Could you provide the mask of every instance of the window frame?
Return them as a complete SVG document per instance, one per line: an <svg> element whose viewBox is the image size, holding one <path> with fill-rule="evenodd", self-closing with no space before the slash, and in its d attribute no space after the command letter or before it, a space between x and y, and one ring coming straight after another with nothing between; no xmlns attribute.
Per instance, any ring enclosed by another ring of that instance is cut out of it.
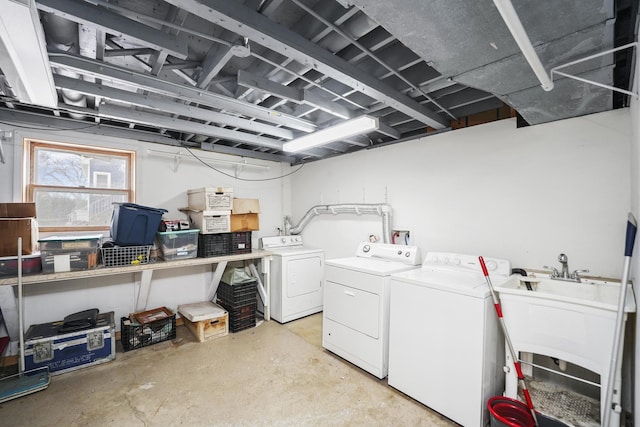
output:
<svg viewBox="0 0 640 427"><path fill-rule="evenodd" d="M38 189L78 192L87 191L87 187L81 186L63 186L38 184L34 183L36 169L35 154L36 149L40 148L66 151L72 153L82 153L96 155L104 155L123 158L128 161L127 176L128 187L121 189L115 189L95 187L89 187L92 192L108 194L125 194L128 203L135 203L135 196L136 178L135 174L136 166L136 151L92 146L73 143L50 141L33 138L24 138L23 143L24 172L23 201L35 203L34 197ZM61 226L47 227L39 226L39 232L65 232L104 231L109 230L110 226ZM93 176L89 179L93 185Z"/></svg>

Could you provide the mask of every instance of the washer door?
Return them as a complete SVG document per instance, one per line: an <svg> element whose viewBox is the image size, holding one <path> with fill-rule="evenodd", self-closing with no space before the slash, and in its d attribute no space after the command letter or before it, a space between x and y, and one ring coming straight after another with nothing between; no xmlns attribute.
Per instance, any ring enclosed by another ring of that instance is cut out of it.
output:
<svg viewBox="0 0 640 427"><path fill-rule="evenodd" d="M291 298L310 293L321 291L322 281L322 258L316 255L287 261L286 293L287 297Z"/></svg>

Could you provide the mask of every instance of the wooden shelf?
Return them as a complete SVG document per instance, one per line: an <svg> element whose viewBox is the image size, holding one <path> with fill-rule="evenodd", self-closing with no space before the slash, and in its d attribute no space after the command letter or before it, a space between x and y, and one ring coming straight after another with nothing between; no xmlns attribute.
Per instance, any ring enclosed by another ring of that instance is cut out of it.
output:
<svg viewBox="0 0 640 427"><path fill-rule="evenodd" d="M169 261L159 261L147 264L130 266L114 267L107 268L101 267L91 270L28 275L24 276L22 281L23 285L48 282L70 280L123 274L130 273L138 273L147 270L157 270L214 264L225 262L241 261L267 257L273 254L272 252L263 250L255 250L250 253L243 254L227 255L215 257L197 258ZM0 286L13 286L17 284L17 277L0 278Z"/></svg>

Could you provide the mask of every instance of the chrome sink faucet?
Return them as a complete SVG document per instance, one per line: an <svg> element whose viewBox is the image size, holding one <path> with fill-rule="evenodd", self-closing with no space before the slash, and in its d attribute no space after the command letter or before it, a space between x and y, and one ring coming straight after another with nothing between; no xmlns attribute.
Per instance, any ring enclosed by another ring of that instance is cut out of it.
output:
<svg viewBox="0 0 640 427"><path fill-rule="evenodd" d="M556 267L543 266L543 268L551 270L550 278L558 280L570 281L574 282L581 283L580 273L586 273L590 270L576 270L569 274L568 259L567 254L561 253L558 257L558 261L560 262L562 267L560 272Z"/></svg>
<svg viewBox="0 0 640 427"><path fill-rule="evenodd" d="M565 253L561 253L558 257L558 261L560 262L562 266L562 270L561 275L563 279L568 279L569 277L568 258Z"/></svg>

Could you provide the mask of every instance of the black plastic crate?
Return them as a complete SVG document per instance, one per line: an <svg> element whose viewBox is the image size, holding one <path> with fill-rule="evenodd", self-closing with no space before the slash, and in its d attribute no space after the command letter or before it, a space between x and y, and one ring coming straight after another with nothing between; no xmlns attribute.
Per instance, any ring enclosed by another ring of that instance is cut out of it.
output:
<svg viewBox="0 0 640 427"><path fill-rule="evenodd" d="M256 326L256 314L257 302L252 303L244 306L234 307L219 299L217 303L227 310L229 315L229 330L232 332L236 332Z"/></svg>
<svg viewBox="0 0 640 427"><path fill-rule="evenodd" d="M230 233L220 233L216 234L198 234L198 257L207 257L227 255L231 254L229 245L230 239Z"/></svg>
<svg viewBox="0 0 640 427"><path fill-rule="evenodd" d="M217 292L217 298L224 301L228 305L232 307L237 307L246 305L257 301L257 280L252 280L254 281L231 285L224 282L220 282Z"/></svg>
<svg viewBox="0 0 640 427"><path fill-rule="evenodd" d="M229 239L230 254L236 254L251 253L251 231L246 232L237 232L227 233L230 235Z"/></svg>
<svg viewBox="0 0 640 427"><path fill-rule="evenodd" d="M161 319L148 323L142 324L131 321L128 317L121 317L121 341L124 351L133 350L168 340L172 340L176 338L176 313L167 318Z"/></svg>

